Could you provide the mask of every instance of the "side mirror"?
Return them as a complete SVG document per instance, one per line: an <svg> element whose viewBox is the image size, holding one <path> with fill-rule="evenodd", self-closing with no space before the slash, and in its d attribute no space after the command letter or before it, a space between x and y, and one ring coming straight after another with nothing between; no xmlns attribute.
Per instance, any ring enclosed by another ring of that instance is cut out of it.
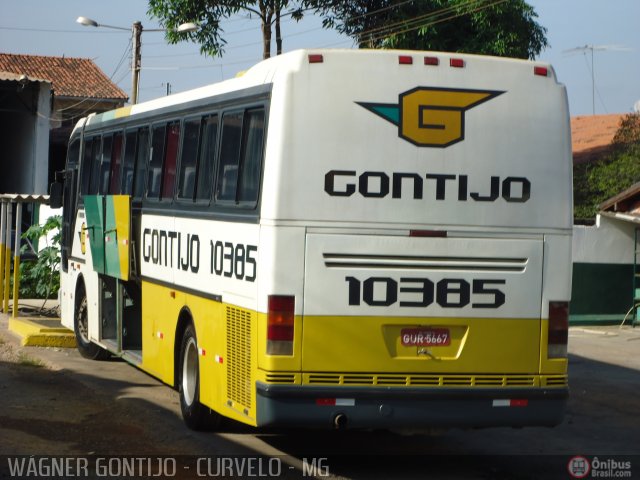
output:
<svg viewBox="0 0 640 480"><path fill-rule="evenodd" d="M63 204L63 183L56 182L51 184L50 188L49 205L52 209L62 208Z"/></svg>

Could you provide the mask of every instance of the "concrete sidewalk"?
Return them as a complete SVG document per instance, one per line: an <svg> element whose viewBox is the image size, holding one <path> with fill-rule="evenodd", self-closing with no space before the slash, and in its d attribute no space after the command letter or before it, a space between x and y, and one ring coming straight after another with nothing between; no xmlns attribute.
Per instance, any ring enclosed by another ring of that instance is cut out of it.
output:
<svg viewBox="0 0 640 480"><path fill-rule="evenodd" d="M17 318L12 317L12 306L11 302L7 313L2 313L3 320L8 321L8 330L18 336L23 346L35 346L69 348L76 348L76 342L74 332L62 326L59 317L59 306L56 300L28 300L20 300Z"/></svg>

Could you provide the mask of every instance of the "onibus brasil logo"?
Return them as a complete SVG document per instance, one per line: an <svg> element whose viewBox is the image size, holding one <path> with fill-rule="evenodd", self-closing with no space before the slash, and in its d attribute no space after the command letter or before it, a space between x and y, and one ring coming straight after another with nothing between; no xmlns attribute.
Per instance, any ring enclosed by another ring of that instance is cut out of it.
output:
<svg viewBox="0 0 640 480"><path fill-rule="evenodd" d="M398 104L355 102L398 127L398 136L420 147L437 147L444 148L464 140L465 126L465 112L504 93L504 91L476 90L427 87L418 87L400 94Z"/></svg>

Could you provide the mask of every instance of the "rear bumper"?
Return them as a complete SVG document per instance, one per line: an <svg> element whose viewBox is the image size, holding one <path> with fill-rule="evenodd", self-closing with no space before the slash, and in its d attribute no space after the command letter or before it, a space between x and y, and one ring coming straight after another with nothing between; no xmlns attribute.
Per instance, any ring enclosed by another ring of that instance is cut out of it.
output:
<svg viewBox="0 0 640 480"><path fill-rule="evenodd" d="M434 388L316 387L266 384L257 381L257 414L258 426L333 428L336 417L340 415L344 427L357 429L382 428L399 428L420 429L453 427L542 426L555 426L562 422L568 394L568 388Z"/></svg>

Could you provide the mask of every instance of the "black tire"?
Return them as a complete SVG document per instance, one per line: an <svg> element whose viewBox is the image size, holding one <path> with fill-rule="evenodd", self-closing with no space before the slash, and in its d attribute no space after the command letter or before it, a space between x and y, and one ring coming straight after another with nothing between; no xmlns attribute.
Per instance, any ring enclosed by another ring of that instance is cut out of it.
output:
<svg viewBox="0 0 640 480"><path fill-rule="evenodd" d="M199 431L216 429L220 422L220 415L200 403L199 398L199 355L195 330L191 323L185 329L182 337L178 369L178 386L182 416L185 424L190 429Z"/></svg>
<svg viewBox="0 0 640 480"><path fill-rule="evenodd" d="M106 360L111 356L108 351L91 342L88 337L88 318L87 309L88 303L84 287L80 287L76 296L79 300L76 306L74 318L74 331L76 340L77 348L80 354L85 358L93 360Z"/></svg>

